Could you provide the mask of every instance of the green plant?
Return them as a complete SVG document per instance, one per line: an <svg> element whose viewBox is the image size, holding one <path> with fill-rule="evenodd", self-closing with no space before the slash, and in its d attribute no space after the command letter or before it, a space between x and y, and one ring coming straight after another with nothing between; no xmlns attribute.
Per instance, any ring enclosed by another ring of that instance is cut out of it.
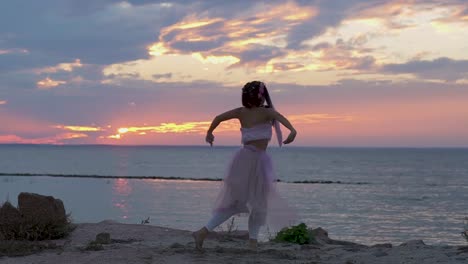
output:
<svg viewBox="0 0 468 264"><path fill-rule="evenodd" d="M282 229L280 232L278 232L274 240L274 241L281 242L289 242L298 244L302 245L304 244L308 244L314 240L312 236L308 232L306 224L302 223L301 224L287 228Z"/></svg>

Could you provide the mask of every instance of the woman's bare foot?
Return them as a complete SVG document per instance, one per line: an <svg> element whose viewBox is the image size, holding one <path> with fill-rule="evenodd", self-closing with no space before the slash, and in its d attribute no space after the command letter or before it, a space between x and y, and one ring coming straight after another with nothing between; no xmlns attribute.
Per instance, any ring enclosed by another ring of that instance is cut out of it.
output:
<svg viewBox="0 0 468 264"><path fill-rule="evenodd" d="M192 233L192 235L195 241L195 246L197 250L202 250L203 244L204 239L205 239L209 232L206 228L207 227L204 227L199 230L195 232Z"/></svg>
<svg viewBox="0 0 468 264"><path fill-rule="evenodd" d="M249 239L249 247L251 250L255 250L255 252L258 248L258 243L256 239Z"/></svg>

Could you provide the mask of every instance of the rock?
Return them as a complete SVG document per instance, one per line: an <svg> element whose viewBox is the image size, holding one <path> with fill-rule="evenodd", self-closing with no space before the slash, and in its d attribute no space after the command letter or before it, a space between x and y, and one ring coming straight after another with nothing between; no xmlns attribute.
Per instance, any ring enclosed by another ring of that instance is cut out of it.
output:
<svg viewBox="0 0 468 264"><path fill-rule="evenodd" d="M65 213L65 209L62 201L51 196L46 196L30 193L21 193L18 197L18 208L13 207L10 203L6 202L0 209L0 239L38 240L62 238L68 234L72 229Z"/></svg>
<svg viewBox="0 0 468 264"><path fill-rule="evenodd" d="M390 243L385 243L381 244L376 244L370 247L373 248L391 248L394 246Z"/></svg>
<svg viewBox="0 0 468 264"><path fill-rule="evenodd" d="M318 245L310 244L303 244L305 245L301 245L300 248L302 250L310 250L318 249L322 248Z"/></svg>
<svg viewBox="0 0 468 264"><path fill-rule="evenodd" d="M111 242L111 240L110 233L108 233L102 232L104 233L100 233L96 235L96 243L103 244L110 244Z"/></svg>
<svg viewBox="0 0 468 264"><path fill-rule="evenodd" d="M462 247L458 247L458 249L459 253L457 254L466 253L468 253L468 246L460 246Z"/></svg>
<svg viewBox="0 0 468 264"><path fill-rule="evenodd" d="M95 242L97 241L93 241L89 242L87 246L83 249L85 250L94 251L99 251L104 249L103 245L100 243Z"/></svg>
<svg viewBox="0 0 468 264"><path fill-rule="evenodd" d="M315 229L309 229L308 231L310 236L319 244L328 244L332 241L328 236L328 232L322 228L320 227L319 227Z"/></svg>
<svg viewBox="0 0 468 264"><path fill-rule="evenodd" d="M423 246L427 245L422 241L424 240L411 240L401 244L400 246L403 247L416 247Z"/></svg>
<svg viewBox="0 0 468 264"><path fill-rule="evenodd" d="M42 224L52 223L61 224L65 224L67 220L65 209L62 201L51 196L45 196L37 194L31 193L20 193L18 197L18 204L19 210L24 220Z"/></svg>
<svg viewBox="0 0 468 264"><path fill-rule="evenodd" d="M388 253L380 251L378 251L372 254L376 257L381 257L388 256Z"/></svg>
<svg viewBox="0 0 468 264"><path fill-rule="evenodd" d="M186 248L181 244L176 242L176 243L171 244L170 247L171 248Z"/></svg>
<svg viewBox="0 0 468 264"><path fill-rule="evenodd" d="M325 245L325 244L334 245L339 245L356 247L363 248L367 247L367 246L351 242L346 241L334 240L330 238L329 239L328 232L320 227L319 227L315 229L309 229L308 231L310 236L313 237L314 241L312 241L312 244Z"/></svg>

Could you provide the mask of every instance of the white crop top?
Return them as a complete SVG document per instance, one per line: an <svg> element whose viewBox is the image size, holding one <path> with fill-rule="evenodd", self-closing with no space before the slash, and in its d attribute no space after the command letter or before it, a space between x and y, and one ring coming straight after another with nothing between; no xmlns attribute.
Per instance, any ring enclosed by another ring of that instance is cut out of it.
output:
<svg viewBox="0 0 468 264"><path fill-rule="evenodd" d="M272 136L272 124L268 122L269 123L262 123L249 128L240 128L241 132L242 138L241 142L244 144L250 141L262 139L266 139L270 140Z"/></svg>

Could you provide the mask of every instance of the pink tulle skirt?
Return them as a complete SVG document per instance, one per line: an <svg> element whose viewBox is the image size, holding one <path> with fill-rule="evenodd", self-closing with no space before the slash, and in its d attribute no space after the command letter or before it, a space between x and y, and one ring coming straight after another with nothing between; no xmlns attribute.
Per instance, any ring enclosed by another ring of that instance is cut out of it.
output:
<svg viewBox="0 0 468 264"><path fill-rule="evenodd" d="M270 155L264 151L250 145L246 145L239 149L235 154L229 166L220 191L215 202L214 212L221 212L226 211L238 214L248 213L258 223L263 225L267 224L272 231L280 230L282 228L294 224L296 217L296 213L279 194L276 187L276 178L273 170L272 161Z"/></svg>

